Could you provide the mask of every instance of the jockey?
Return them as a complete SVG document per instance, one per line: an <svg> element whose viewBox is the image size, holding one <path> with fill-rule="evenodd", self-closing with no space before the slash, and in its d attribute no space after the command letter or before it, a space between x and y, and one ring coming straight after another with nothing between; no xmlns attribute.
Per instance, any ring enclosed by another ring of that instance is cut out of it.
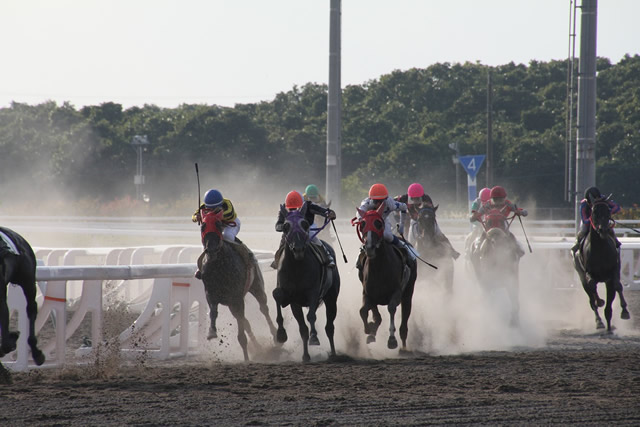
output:
<svg viewBox="0 0 640 427"><path fill-rule="evenodd" d="M467 237L465 242L465 246L467 253L469 253L471 246L476 239L482 235L482 228L479 224L474 221L474 213L478 211L479 209L490 201L490 197L491 189L486 187L479 191L478 197L473 201L471 205L471 209L470 220L473 226L471 233Z"/></svg>
<svg viewBox="0 0 640 427"><path fill-rule="evenodd" d="M418 219L420 209L424 207L434 208L433 202L430 196L425 193L422 185L418 183L413 183L408 187L407 194L396 196L393 200L406 204L408 215L401 215L402 220L401 229L401 234L403 234L404 229L408 228L408 225L411 219L416 220ZM455 260L461 255L455 250L450 242L441 230L436 221L435 233L436 237L440 242L449 247L451 255Z"/></svg>
<svg viewBox="0 0 640 427"><path fill-rule="evenodd" d="M571 249L574 254L580 247L584 239L589 232L591 223L590 221L592 206L595 200L604 198L599 189L595 187L591 187L586 190L583 199L580 204L581 222L581 227L576 237L576 241L574 245ZM612 215L620 211L620 207L616 202L607 199L605 201L609 206ZM617 247L620 247L620 243L612 229L612 233L615 239Z"/></svg>
<svg viewBox="0 0 640 427"><path fill-rule="evenodd" d="M488 203L491 198L490 193L491 193L491 189L485 187L481 190L480 191L478 197L472 202L471 209L471 213L473 216L473 213L477 211L483 206L487 203Z"/></svg>
<svg viewBox="0 0 640 427"><path fill-rule="evenodd" d="M204 201L197 211L192 216L192 222L202 222L202 216L210 212L217 212L222 211L223 213L222 223L223 227L222 233L223 239L233 243L236 241L236 237L240 230L241 223L230 200L223 197L219 190L211 189L205 192Z"/></svg>
<svg viewBox="0 0 640 427"><path fill-rule="evenodd" d="M310 201L303 201L303 198L298 191L291 191L286 196L284 205L280 205L280 209L278 213L278 218L274 228L278 232L282 232L286 218L283 212L283 206L287 211L300 210L306 204L305 220L310 224L308 232L314 234L310 242L315 245L324 249L327 256L327 265L330 267L335 267L335 261L333 257L326 246L322 244L321 240L317 237L316 228L314 224L315 215L319 215L332 220L336 219L336 215L334 211L328 208L323 207ZM276 269L277 268L281 253L284 247L285 237L283 234L279 247L274 257L274 261L271 266Z"/></svg>
<svg viewBox="0 0 640 427"><path fill-rule="evenodd" d="M408 208L406 203L400 202L388 197L388 190L382 183L377 183L372 185L369 191L369 196L363 200L359 209L364 212L378 209L381 204L386 205L381 217L385 222L384 232L383 236L386 241L402 249L405 249L411 259L415 260L416 256L406 243L400 240L397 236L393 234L393 226L389 217L391 212L400 211L402 215L402 219L399 226L401 235L404 230L404 220ZM360 213L358 211L358 218L361 219Z"/></svg>
<svg viewBox="0 0 640 427"><path fill-rule="evenodd" d="M303 196L303 201L309 201L318 205L327 209L328 205L320 193L318 187L313 184L309 184L305 189Z"/></svg>
<svg viewBox="0 0 640 427"><path fill-rule="evenodd" d="M223 197L219 190L211 189L204 194L204 201L196 212L192 216L192 221L200 224L204 215L212 212L216 213L222 211L222 228L221 232L223 239L229 242L240 246L237 251L242 255L250 266L250 261L254 258L253 254L249 248L237 238L241 226L241 222L230 200ZM201 279L201 270L196 270L195 277Z"/></svg>
<svg viewBox="0 0 640 427"><path fill-rule="evenodd" d="M471 222L478 221L482 221L482 216L493 210L498 210L506 218L512 213L519 216L527 216L528 212L524 209L519 208L506 198L507 194L505 189L500 186L494 186L490 192L490 200L482 206L476 211L471 214ZM504 228L512 239L515 245L517 252L520 257L524 255L525 252L511 231L507 229L506 224Z"/></svg>
<svg viewBox="0 0 640 427"><path fill-rule="evenodd" d="M311 202L323 208L330 208L331 202L327 203L323 197L320 193L317 186L312 183L305 188L305 192L303 194L303 200ZM325 228L317 235L321 238L327 240L333 239L329 231L329 228ZM319 221L313 221L321 227L324 222L324 218L322 215Z"/></svg>

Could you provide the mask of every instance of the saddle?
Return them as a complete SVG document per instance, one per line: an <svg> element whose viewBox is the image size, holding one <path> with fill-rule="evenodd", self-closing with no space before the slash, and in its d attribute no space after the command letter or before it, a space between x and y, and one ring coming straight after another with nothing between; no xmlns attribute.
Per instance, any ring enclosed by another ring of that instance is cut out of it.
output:
<svg viewBox="0 0 640 427"><path fill-rule="evenodd" d="M331 267L328 265L331 260L329 259L328 250L327 244L321 240L322 247L318 245L311 243L310 246L312 248L312 252L316 257L322 266L321 271L321 282L320 299L322 299L326 293L331 287L333 282L333 276L332 272L335 267Z"/></svg>

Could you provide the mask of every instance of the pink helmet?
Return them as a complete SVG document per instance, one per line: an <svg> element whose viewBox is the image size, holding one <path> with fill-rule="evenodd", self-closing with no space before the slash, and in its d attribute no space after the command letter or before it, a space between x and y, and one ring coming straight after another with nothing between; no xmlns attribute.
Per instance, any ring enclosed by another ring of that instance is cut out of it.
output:
<svg viewBox="0 0 640 427"><path fill-rule="evenodd" d="M417 183L412 183L408 188L408 197L415 198L419 198L423 196L424 194L424 190L421 184Z"/></svg>
<svg viewBox="0 0 640 427"><path fill-rule="evenodd" d="M479 197L481 201L481 202L485 203L490 200L491 189L484 187L479 193Z"/></svg>

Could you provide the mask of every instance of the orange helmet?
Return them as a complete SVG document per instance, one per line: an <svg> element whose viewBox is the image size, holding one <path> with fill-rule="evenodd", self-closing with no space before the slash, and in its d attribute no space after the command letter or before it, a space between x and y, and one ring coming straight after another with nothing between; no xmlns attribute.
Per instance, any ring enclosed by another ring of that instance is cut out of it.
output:
<svg viewBox="0 0 640 427"><path fill-rule="evenodd" d="M507 194L505 189L500 186L496 186L491 189L490 196L492 198L506 198Z"/></svg>
<svg viewBox="0 0 640 427"><path fill-rule="evenodd" d="M303 204L303 200L302 197L299 192L295 191L292 191L287 194L285 201L285 207L288 209L297 209L301 208Z"/></svg>
<svg viewBox="0 0 640 427"><path fill-rule="evenodd" d="M369 191L369 198L376 200L382 200L387 198L388 196L388 191L384 184L378 183L377 183L372 185Z"/></svg>

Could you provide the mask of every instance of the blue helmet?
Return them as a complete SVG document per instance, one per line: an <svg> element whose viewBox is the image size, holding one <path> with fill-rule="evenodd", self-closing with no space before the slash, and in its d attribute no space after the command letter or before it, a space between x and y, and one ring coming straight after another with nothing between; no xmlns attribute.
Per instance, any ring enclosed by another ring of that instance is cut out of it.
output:
<svg viewBox="0 0 640 427"><path fill-rule="evenodd" d="M217 207L221 205L223 201L223 196L219 191L214 189L210 189L205 193L204 198L204 203L206 207L210 209Z"/></svg>

